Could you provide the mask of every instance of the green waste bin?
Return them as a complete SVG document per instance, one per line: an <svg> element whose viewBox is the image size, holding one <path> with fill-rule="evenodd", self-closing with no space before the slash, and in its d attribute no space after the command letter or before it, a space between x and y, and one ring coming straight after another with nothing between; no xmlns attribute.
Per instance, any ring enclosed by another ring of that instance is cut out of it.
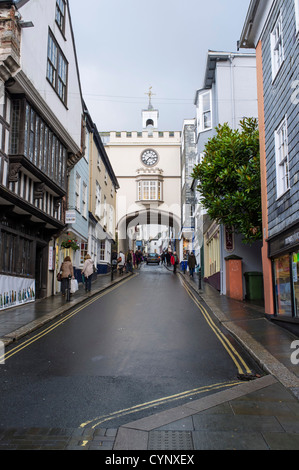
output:
<svg viewBox="0 0 299 470"><path fill-rule="evenodd" d="M246 272L245 274L244 272L246 287L246 299L251 300L261 300L264 298L263 281L263 274L260 272Z"/></svg>

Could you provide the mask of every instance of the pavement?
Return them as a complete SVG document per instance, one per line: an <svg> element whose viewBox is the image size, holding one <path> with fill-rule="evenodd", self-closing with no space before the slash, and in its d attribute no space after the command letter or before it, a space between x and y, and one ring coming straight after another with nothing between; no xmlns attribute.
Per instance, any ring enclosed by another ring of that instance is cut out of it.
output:
<svg viewBox="0 0 299 470"><path fill-rule="evenodd" d="M197 277L190 278L189 273L177 273L211 310L215 320L233 336L255 360L263 372L260 376L244 378L231 388L208 394L199 399L189 400L183 405L130 422L116 429L112 428L51 429L33 428L24 430L16 429L0 429L0 450L24 449L81 450L124 451L148 451L183 451L189 454L197 450L299 450L299 365L291 363L291 354L295 351L290 345L299 338L266 318L262 306L247 302L241 302L222 296L204 281L199 290ZM58 295L29 304L0 312L0 339L6 347L81 303L127 279L131 274L116 274L112 282L110 275L99 275L93 283L91 294L86 294L82 286L71 298L69 302Z"/></svg>

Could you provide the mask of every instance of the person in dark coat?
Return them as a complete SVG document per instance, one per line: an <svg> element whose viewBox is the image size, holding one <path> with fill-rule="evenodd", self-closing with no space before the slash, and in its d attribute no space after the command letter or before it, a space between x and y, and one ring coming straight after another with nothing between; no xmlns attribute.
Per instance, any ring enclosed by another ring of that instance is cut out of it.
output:
<svg viewBox="0 0 299 470"><path fill-rule="evenodd" d="M191 252L188 257L188 265L189 269L190 277L193 277L194 272L196 264L196 259L193 252Z"/></svg>
<svg viewBox="0 0 299 470"><path fill-rule="evenodd" d="M133 260L132 252L133 251L129 250L126 257L126 273L131 272L133 272L133 264L132 266Z"/></svg>

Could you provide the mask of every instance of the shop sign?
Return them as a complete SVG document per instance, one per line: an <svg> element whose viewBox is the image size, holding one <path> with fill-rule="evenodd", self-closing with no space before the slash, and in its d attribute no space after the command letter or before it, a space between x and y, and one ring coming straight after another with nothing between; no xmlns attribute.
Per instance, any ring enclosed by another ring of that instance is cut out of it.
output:
<svg viewBox="0 0 299 470"><path fill-rule="evenodd" d="M295 244L295 243L299 242L299 232L297 232L286 238L285 239L285 244L286 246Z"/></svg>
<svg viewBox="0 0 299 470"><path fill-rule="evenodd" d="M65 214L65 223L67 224L71 224L76 223L76 211L74 210L67 210Z"/></svg>
<svg viewBox="0 0 299 470"><path fill-rule="evenodd" d="M234 235L232 229L225 227L225 248L227 252L231 252L234 251Z"/></svg>
<svg viewBox="0 0 299 470"><path fill-rule="evenodd" d="M297 228L294 232L284 236L283 235L278 238L269 241L269 256L272 257L277 254L282 253L287 250L293 247L295 248L299 243L299 233Z"/></svg>
<svg viewBox="0 0 299 470"><path fill-rule="evenodd" d="M50 271L54 270L54 266L55 262L54 257L54 248L55 247L51 246L49 248L49 254L48 267L49 271Z"/></svg>

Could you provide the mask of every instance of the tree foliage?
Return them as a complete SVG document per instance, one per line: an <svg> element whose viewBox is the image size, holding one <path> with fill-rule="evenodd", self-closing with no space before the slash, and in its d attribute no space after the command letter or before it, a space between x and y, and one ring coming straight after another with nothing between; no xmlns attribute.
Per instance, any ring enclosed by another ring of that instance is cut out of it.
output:
<svg viewBox="0 0 299 470"><path fill-rule="evenodd" d="M201 195L201 201L211 218L219 223L233 228L237 232L243 235L243 243L251 243L262 238L261 190L258 121L253 118L244 118L240 124L240 130L232 130L228 124L220 125L216 128L216 135L206 143L203 161L194 168L193 175L199 182L197 189Z"/></svg>

